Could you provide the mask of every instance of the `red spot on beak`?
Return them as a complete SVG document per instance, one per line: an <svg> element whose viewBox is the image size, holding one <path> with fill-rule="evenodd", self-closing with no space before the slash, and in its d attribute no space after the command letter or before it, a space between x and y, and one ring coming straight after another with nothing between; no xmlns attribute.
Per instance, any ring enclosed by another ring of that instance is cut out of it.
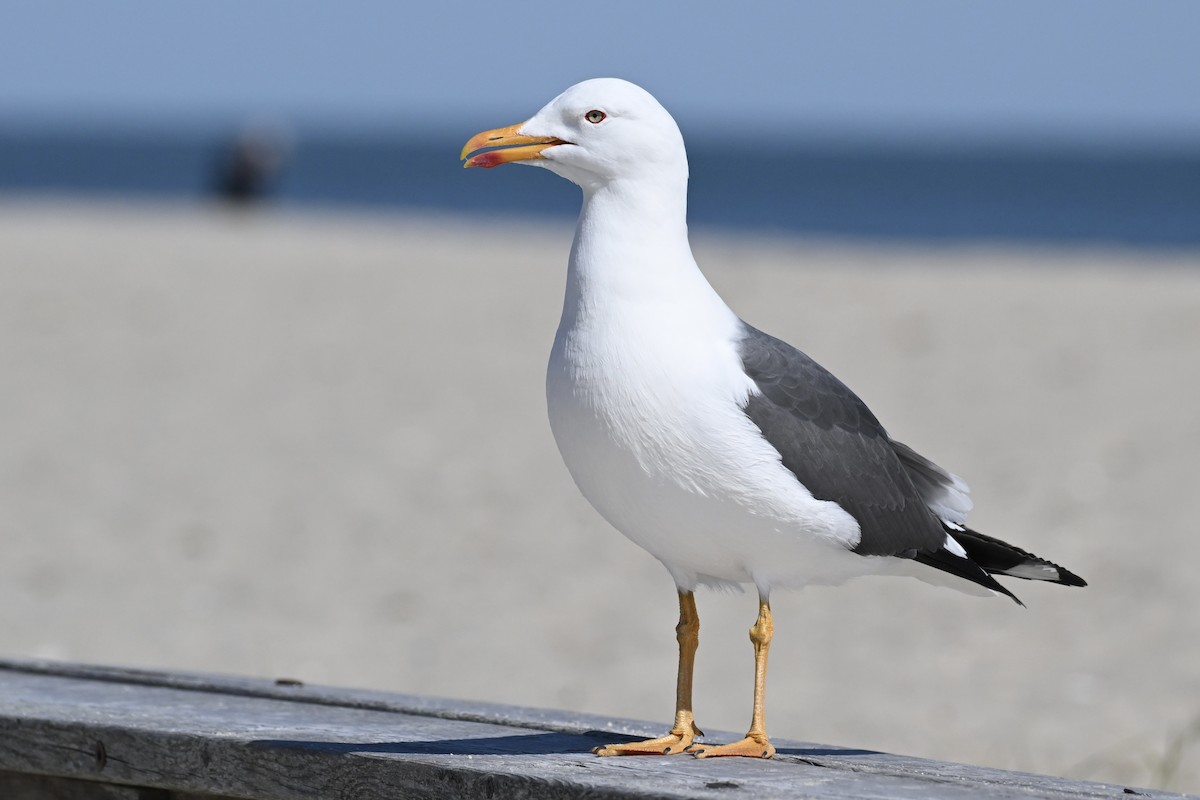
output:
<svg viewBox="0 0 1200 800"><path fill-rule="evenodd" d="M475 156L470 159L470 166L480 167L488 169L498 166L505 162L500 153L502 151L490 151Z"/></svg>

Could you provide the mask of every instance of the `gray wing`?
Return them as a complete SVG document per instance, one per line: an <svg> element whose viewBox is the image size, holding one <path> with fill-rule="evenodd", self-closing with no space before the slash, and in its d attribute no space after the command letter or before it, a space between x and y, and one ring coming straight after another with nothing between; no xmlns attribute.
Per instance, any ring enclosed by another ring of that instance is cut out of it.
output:
<svg viewBox="0 0 1200 800"><path fill-rule="evenodd" d="M745 331L738 348L745 370L762 392L749 398L744 411L782 457L783 463L817 499L836 502L859 522L862 537L854 551L863 555L913 556L916 552L934 553L944 546L946 532L914 483L910 469L930 464L905 447L902 451L908 462L904 464L889 436L869 409L847 386L805 354L784 342L743 323ZM946 472L938 470L924 478L929 487L937 488L936 480Z"/></svg>
<svg viewBox="0 0 1200 800"><path fill-rule="evenodd" d="M918 492L929 509L941 519L961 526L972 506L967 485L959 478L919 454L903 443L893 440L891 444Z"/></svg>

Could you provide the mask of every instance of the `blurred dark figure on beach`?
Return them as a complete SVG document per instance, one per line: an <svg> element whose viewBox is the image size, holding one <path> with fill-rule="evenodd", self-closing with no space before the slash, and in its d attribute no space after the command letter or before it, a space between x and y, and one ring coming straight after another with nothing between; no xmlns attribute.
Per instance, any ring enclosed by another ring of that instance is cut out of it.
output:
<svg viewBox="0 0 1200 800"><path fill-rule="evenodd" d="M227 145L218 161L214 185L215 192L224 201L233 205L246 205L260 201L265 198L276 183L285 166L290 154L290 138L281 129L259 126L247 126Z"/></svg>

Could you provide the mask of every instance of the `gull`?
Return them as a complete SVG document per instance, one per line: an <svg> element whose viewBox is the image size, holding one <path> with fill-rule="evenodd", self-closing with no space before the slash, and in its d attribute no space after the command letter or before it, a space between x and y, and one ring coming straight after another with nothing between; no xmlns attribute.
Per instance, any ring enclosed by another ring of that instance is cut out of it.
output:
<svg viewBox="0 0 1200 800"><path fill-rule="evenodd" d="M981 594L1003 594L1021 603L993 574L1083 587L1086 582L1062 567L965 526L971 504L965 482L891 437L859 397L804 352L745 323L725 304L700 271L691 253L686 218L688 164L682 136L673 118L646 90L623 80L602 77L572 86L523 123L479 133L463 147L464 166L489 168L510 162L543 167L582 187L583 203L569 257L564 303L547 370L546 393L549 423L565 464L582 494L611 525L663 563L676 585L679 607L675 724L664 737L597 747L598 756L679 754L770 758L775 752L765 727L765 685L773 622L769 599L772 589L837 584L865 574L907 575ZM692 676L700 627L693 593L700 586L746 586L758 590L758 616L750 631L755 667L751 725L744 739L721 745L701 744L692 708Z"/></svg>

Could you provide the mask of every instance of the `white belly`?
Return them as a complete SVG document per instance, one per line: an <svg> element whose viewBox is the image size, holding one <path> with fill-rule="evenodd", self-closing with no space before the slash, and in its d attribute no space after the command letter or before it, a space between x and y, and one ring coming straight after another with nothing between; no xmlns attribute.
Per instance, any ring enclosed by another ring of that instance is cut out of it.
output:
<svg viewBox="0 0 1200 800"><path fill-rule="evenodd" d="M735 319L730 311L728 330L705 329L706 342L681 332L667 337L638 336L636 320L602 329L621 335L599 336L594 329L560 328L547 371L547 399L550 423L562 457L582 493L607 521L666 565L680 588L691 589L698 584L756 584L763 593L773 587L837 582L875 570L880 559L864 558L849 551L858 538L858 524L836 504L814 499L795 478L740 407L753 386L743 372L733 343Z"/></svg>

